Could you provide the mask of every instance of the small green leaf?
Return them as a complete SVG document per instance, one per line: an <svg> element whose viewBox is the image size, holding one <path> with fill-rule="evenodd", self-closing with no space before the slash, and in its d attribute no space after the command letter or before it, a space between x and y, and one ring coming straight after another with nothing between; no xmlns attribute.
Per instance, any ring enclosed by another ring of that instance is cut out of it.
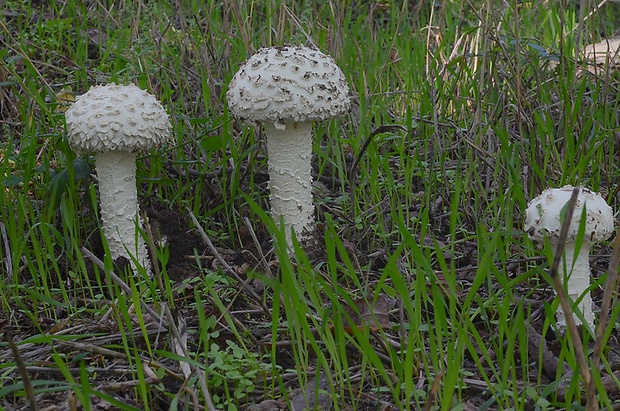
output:
<svg viewBox="0 0 620 411"><path fill-rule="evenodd" d="M68 167L53 175L48 186L48 200L51 206L55 208L58 206L60 199L66 190L69 183L69 172ZM88 178L91 172L89 163L84 158L78 157L73 162L73 178L75 182Z"/></svg>
<svg viewBox="0 0 620 411"><path fill-rule="evenodd" d="M17 186L23 183L24 181L24 177L22 176L12 175L8 177L4 179L3 179L2 183L5 187L9 188Z"/></svg>
<svg viewBox="0 0 620 411"><path fill-rule="evenodd" d="M220 150L224 145L223 139L221 135L216 135L214 136L208 136L201 139L200 145L203 150L207 152L214 152Z"/></svg>

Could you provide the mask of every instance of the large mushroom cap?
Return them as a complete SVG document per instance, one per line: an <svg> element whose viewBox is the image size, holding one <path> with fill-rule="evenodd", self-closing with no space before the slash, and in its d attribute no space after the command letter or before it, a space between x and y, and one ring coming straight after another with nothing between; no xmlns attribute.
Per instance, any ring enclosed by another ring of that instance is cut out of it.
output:
<svg viewBox="0 0 620 411"><path fill-rule="evenodd" d="M270 123L278 125L290 122L308 122L336 117L345 114L350 108L349 90L344 74L330 57L313 48L293 46L279 46L277 47L263 48L243 63L231 81L227 95L228 104L232 114L243 120L254 123Z"/></svg>
<svg viewBox="0 0 620 411"><path fill-rule="evenodd" d="M558 238L561 228L561 219L564 214L562 210L571 198L574 187L570 186L565 186L561 188L548 188L530 202L526 214L524 229L533 241L541 241L546 237L553 240ZM579 194L573 214L573 219L569 227L567 241L575 241L578 234L583 208L586 207L585 224L585 240L589 242L595 242L603 240L611 234L614 227L613 210L600 195L586 188L580 188Z"/></svg>
<svg viewBox="0 0 620 411"><path fill-rule="evenodd" d="M171 128L168 115L158 100L153 96L134 85L118 85L111 83L104 86L94 86L86 93L78 97L65 114L66 118L68 140L71 147L79 154L93 152L120 151L136 152L148 149L159 145L169 138Z"/></svg>

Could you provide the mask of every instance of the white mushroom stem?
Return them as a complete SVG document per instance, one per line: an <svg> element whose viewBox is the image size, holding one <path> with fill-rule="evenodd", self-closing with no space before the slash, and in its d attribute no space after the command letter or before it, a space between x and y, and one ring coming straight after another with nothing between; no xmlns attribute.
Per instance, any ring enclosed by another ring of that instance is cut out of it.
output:
<svg viewBox="0 0 620 411"><path fill-rule="evenodd" d="M301 240L307 237L307 232L311 231L314 220L314 208L312 198L312 182L311 169L312 147L312 123L301 123L271 124L265 123L266 142L268 151L270 200L272 216L278 224L281 217L286 231L287 244L291 247L291 229L295 231L297 238Z"/></svg>
<svg viewBox="0 0 620 411"><path fill-rule="evenodd" d="M592 308L592 299L589 291L585 291L590 287L590 273L589 260L590 244L584 241L575 257L576 244L571 242L566 242L564 248L564 255L559 272L564 277L562 282L566 285L567 292L569 299L569 303L573 303L579 299L583 293L583 297L577 306L578 310L582 313L586 324L593 327L595 317ZM560 305L558 308L556 314L558 326L562 329L566 327L566 318ZM574 315L574 318L577 325L582 324L581 319ZM572 311L577 313L577 310Z"/></svg>
<svg viewBox="0 0 620 411"><path fill-rule="evenodd" d="M97 176L99 183L99 189L102 225L105 236L107 240L112 260L122 256L129 260L133 269L136 269L134 258L150 274L151 268L146 245L138 229L141 227L139 215L136 181L136 153L121 151L112 151L95 154Z"/></svg>

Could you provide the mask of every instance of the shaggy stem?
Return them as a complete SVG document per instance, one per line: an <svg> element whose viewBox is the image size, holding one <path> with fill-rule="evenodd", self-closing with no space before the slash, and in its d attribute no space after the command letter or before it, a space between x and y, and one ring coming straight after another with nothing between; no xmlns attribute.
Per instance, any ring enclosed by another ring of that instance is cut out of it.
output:
<svg viewBox="0 0 620 411"><path fill-rule="evenodd" d="M136 154L128 152L107 152L95 154L97 175L99 183L100 205L103 231L107 240L112 259L122 256L127 258L131 263L132 269L136 269L132 256L136 259L138 263L150 273L150 262L148 258L147 247L138 229L141 225L139 218L139 211L136 182Z"/></svg>
<svg viewBox="0 0 620 411"><path fill-rule="evenodd" d="M312 182L311 169L312 147L312 123L287 123L282 125L265 124L266 141L268 150L270 199L272 215L278 224L282 218L286 232L287 244L291 246L291 229L293 229L299 239L303 239L306 232L311 230L314 220L314 208L312 198Z"/></svg>

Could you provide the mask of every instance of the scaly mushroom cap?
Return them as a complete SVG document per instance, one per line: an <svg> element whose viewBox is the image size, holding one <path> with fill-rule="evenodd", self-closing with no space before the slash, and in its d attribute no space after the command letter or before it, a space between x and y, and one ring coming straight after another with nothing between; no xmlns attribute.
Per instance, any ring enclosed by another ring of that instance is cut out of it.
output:
<svg viewBox="0 0 620 411"><path fill-rule="evenodd" d="M229 108L234 116L251 123L271 123L280 128L286 123L297 123L328 119L345 114L350 108L349 90L344 74L330 57L313 48L294 46L280 46L276 47L263 48L244 62L230 83L227 98Z"/></svg>
<svg viewBox="0 0 620 411"><path fill-rule="evenodd" d="M95 152L118 151L137 152L158 146L169 138L171 128L168 115L158 100L153 96L134 85L123 86L112 83L104 86L94 86L86 93L78 97L65 114L66 118L68 140L71 147L79 154Z"/></svg>
<svg viewBox="0 0 620 411"><path fill-rule="evenodd" d="M557 240L561 229L562 210L571 198L574 186L565 186L561 188L548 188L531 201L526 211L524 229L533 241L541 241L546 237L552 241ZM573 219L568 230L567 241L575 241L577 237L584 204L586 208L585 225L585 240L592 243L603 240L611 234L614 227L613 210L600 195L586 188L580 188L579 193L573 214Z"/></svg>

